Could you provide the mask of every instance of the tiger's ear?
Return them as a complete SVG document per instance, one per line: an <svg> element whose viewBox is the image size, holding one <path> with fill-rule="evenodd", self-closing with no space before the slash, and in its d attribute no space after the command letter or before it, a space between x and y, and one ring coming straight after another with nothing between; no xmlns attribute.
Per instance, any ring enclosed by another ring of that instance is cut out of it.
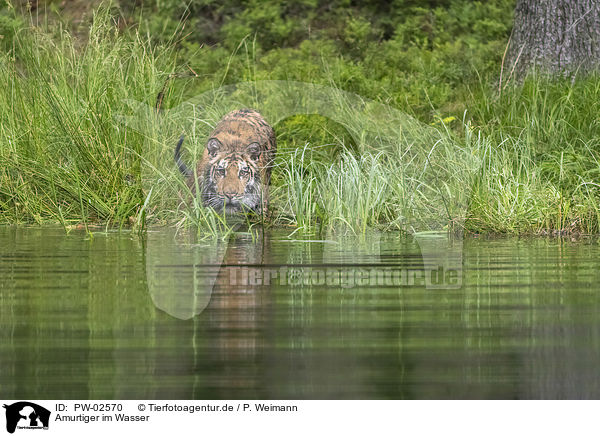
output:
<svg viewBox="0 0 600 436"><path fill-rule="evenodd" d="M210 138L207 143L206 147L208 151L211 156L215 156L218 153L222 146L221 142L218 139L214 138Z"/></svg>
<svg viewBox="0 0 600 436"><path fill-rule="evenodd" d="M247 146L246 151L250 156L251 159L255 161L259 159L261 152L260 146L258 143L254 142Z"/></svg>

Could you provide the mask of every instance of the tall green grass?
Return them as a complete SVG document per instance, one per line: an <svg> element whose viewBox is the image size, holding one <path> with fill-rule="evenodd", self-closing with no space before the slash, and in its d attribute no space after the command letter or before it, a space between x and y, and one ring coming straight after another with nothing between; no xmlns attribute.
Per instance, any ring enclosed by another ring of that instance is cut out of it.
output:
<svg viewBox="0 0 600 436"><path fill-rule="evenodd" d="M88 40L83 46L61 28L43 29L33 26L21 29L14 37L11 51L0 53L0 182L0 223L34 223L60 222L67 226L76 223L105 223L123 225L136 215L143 201L140 180L140 155L144 139L136 132L115 121L115 115L128 109L123 102L127 97L150 103L165 71L172 67L173 57L168 53L161 53L140 36L129 39L120 37L106 10L95 14Z"/></svg>
<svg viewBox="0 0 600 436"><path fill-rule="evenodd" d="M600 151L600 123L598 117L600 106L600 77L596 75L581 77L576 80L546 76L533 73L521 84L512 84L500 94L493 92L481 92L472 102L473 117L493 146L488 152L474 191L469 228L473 230L512 233L564 233L575 232L596 233L600 231L599 215L600 195L597 184L600 173L599 159Z"/></svg>
<svg viewBox="0 0 600 436"><path fill-rule="evenodd" d="M482 137L471 140L472 135L468 133L468 140L450 131L417 124L408 126L414 132L406 132L407 126L398 124L395 136L388 141L378 143L378 147L358 143L359 148L372 148L360 153L346 147L332 162L315 159L308 160L306 150L297 150L283 160L284 188L275 190L275 203L284 218L301 228L324 228L362 234L373 228L414 232L432 230L462 229L466 217L469 197L481 160L478 156L487 145Z"/></svg>
<svg viewBox="0 0 600 436"><path fill-rule="evenodd" d="M434 229L463 229L474 232L523 233L600 232L599 128L600 78L588 77L572 82L533 75L521 85L509 85L500 93L484 80L457 107L468 106L469 110L431 125L383 114L367 131L361 113L341 97L332 104L343 112L337 123L303 114L280 121L275 127L280 141L271 191L272 212L266 224L291 226L308 231L325 229L362 234L373 228L415 232ZM171 72L184 70L173 48L156 46L139 34L120 35L106 10L97 12L86 43L76 41L62 28L42 29L30 25L12 35L10 48L0 54L0 168L0 223L62 223L65 227L94 224L141 227L154 224L197 227L203 233L226 235L236 224L206 209L191 195L172 161L172 151L182 128L186 135L186 160L191 164L198 158L207 135L224 111L218 102L199 111L190 105L186 121L149 113L138 127L121 121L122 115L133 115L131 99L150 109ZM202 76L195 85L178 85L169 89L165 104L175 106L190 93L221 86L228 70L214 76ZM330 86L341 91L348 84L332 76ZM249 56L244 62L251 79L256 60ZM250 217L249 225L261 221Z"/></svg>

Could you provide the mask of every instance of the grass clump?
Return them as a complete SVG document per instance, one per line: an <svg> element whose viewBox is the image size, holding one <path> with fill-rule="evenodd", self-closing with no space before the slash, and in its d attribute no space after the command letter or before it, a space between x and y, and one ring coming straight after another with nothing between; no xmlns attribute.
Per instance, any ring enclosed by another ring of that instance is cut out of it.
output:
<svg viewBox="0 0 600 436"><path fill-rule="evenodd" d="M171 60L166 56L160 56L140 36L130 40L119 36L107 12L100 11L95 15L87 44L81 48L61 27L51 31L29 26L16 34L10 51L0 53L0 133L0 222L34 223L61 222L65 225L80 222L92 223L99 222L122 225L138 212L143 200L139 178L143 138L134 131L115 121L115 115L125 111L124 99L133 98L149 101L164 69L169 67Z"/></svg>
<svg viewBox="0 0 600 436"><path fill-rule="evenodd" d="M574 80L544 76L533 73L520 85L511 85L500 95L489 94L473 101L473 113L483 132L495 146L488 150L482 172L474 191L471 229L478 231L492 231L508 233L567 233L575 231L597 233L600 229L597 212L600 204L600 196L596 185L600 169L598 160L600 151L598 114L600 93L599 77L594 75Z"/></svg>

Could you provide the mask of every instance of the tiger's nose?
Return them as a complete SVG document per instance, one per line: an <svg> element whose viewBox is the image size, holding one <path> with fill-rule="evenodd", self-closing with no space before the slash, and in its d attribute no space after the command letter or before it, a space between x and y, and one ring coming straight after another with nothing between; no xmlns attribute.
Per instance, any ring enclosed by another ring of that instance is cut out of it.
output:
<svg viewBox="0 0 600 436"><path fill-rule="evenodd" d="M224 192L224 196L228 199L230 200L234 197L235 193L233 192Z"/></svg>

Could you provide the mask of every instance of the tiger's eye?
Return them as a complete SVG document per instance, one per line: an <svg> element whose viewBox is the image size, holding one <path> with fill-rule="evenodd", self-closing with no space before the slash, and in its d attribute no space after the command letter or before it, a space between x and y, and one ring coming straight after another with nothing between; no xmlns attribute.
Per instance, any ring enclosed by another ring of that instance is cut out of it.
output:
<svg viewBox="0 0 600 436"><path fill-rule="evenodd" d="M223 168L216 168L215 170L215 174L221 177L224 177L226 173L226 170Z"/></svg>
<svg viewBox="0 0 600 436"><path fill-rule="evenodd" d="M249 170L246 168L242 168L239 172L239 176L242 177L244 177L248 175L249 174Z"/></svg>

